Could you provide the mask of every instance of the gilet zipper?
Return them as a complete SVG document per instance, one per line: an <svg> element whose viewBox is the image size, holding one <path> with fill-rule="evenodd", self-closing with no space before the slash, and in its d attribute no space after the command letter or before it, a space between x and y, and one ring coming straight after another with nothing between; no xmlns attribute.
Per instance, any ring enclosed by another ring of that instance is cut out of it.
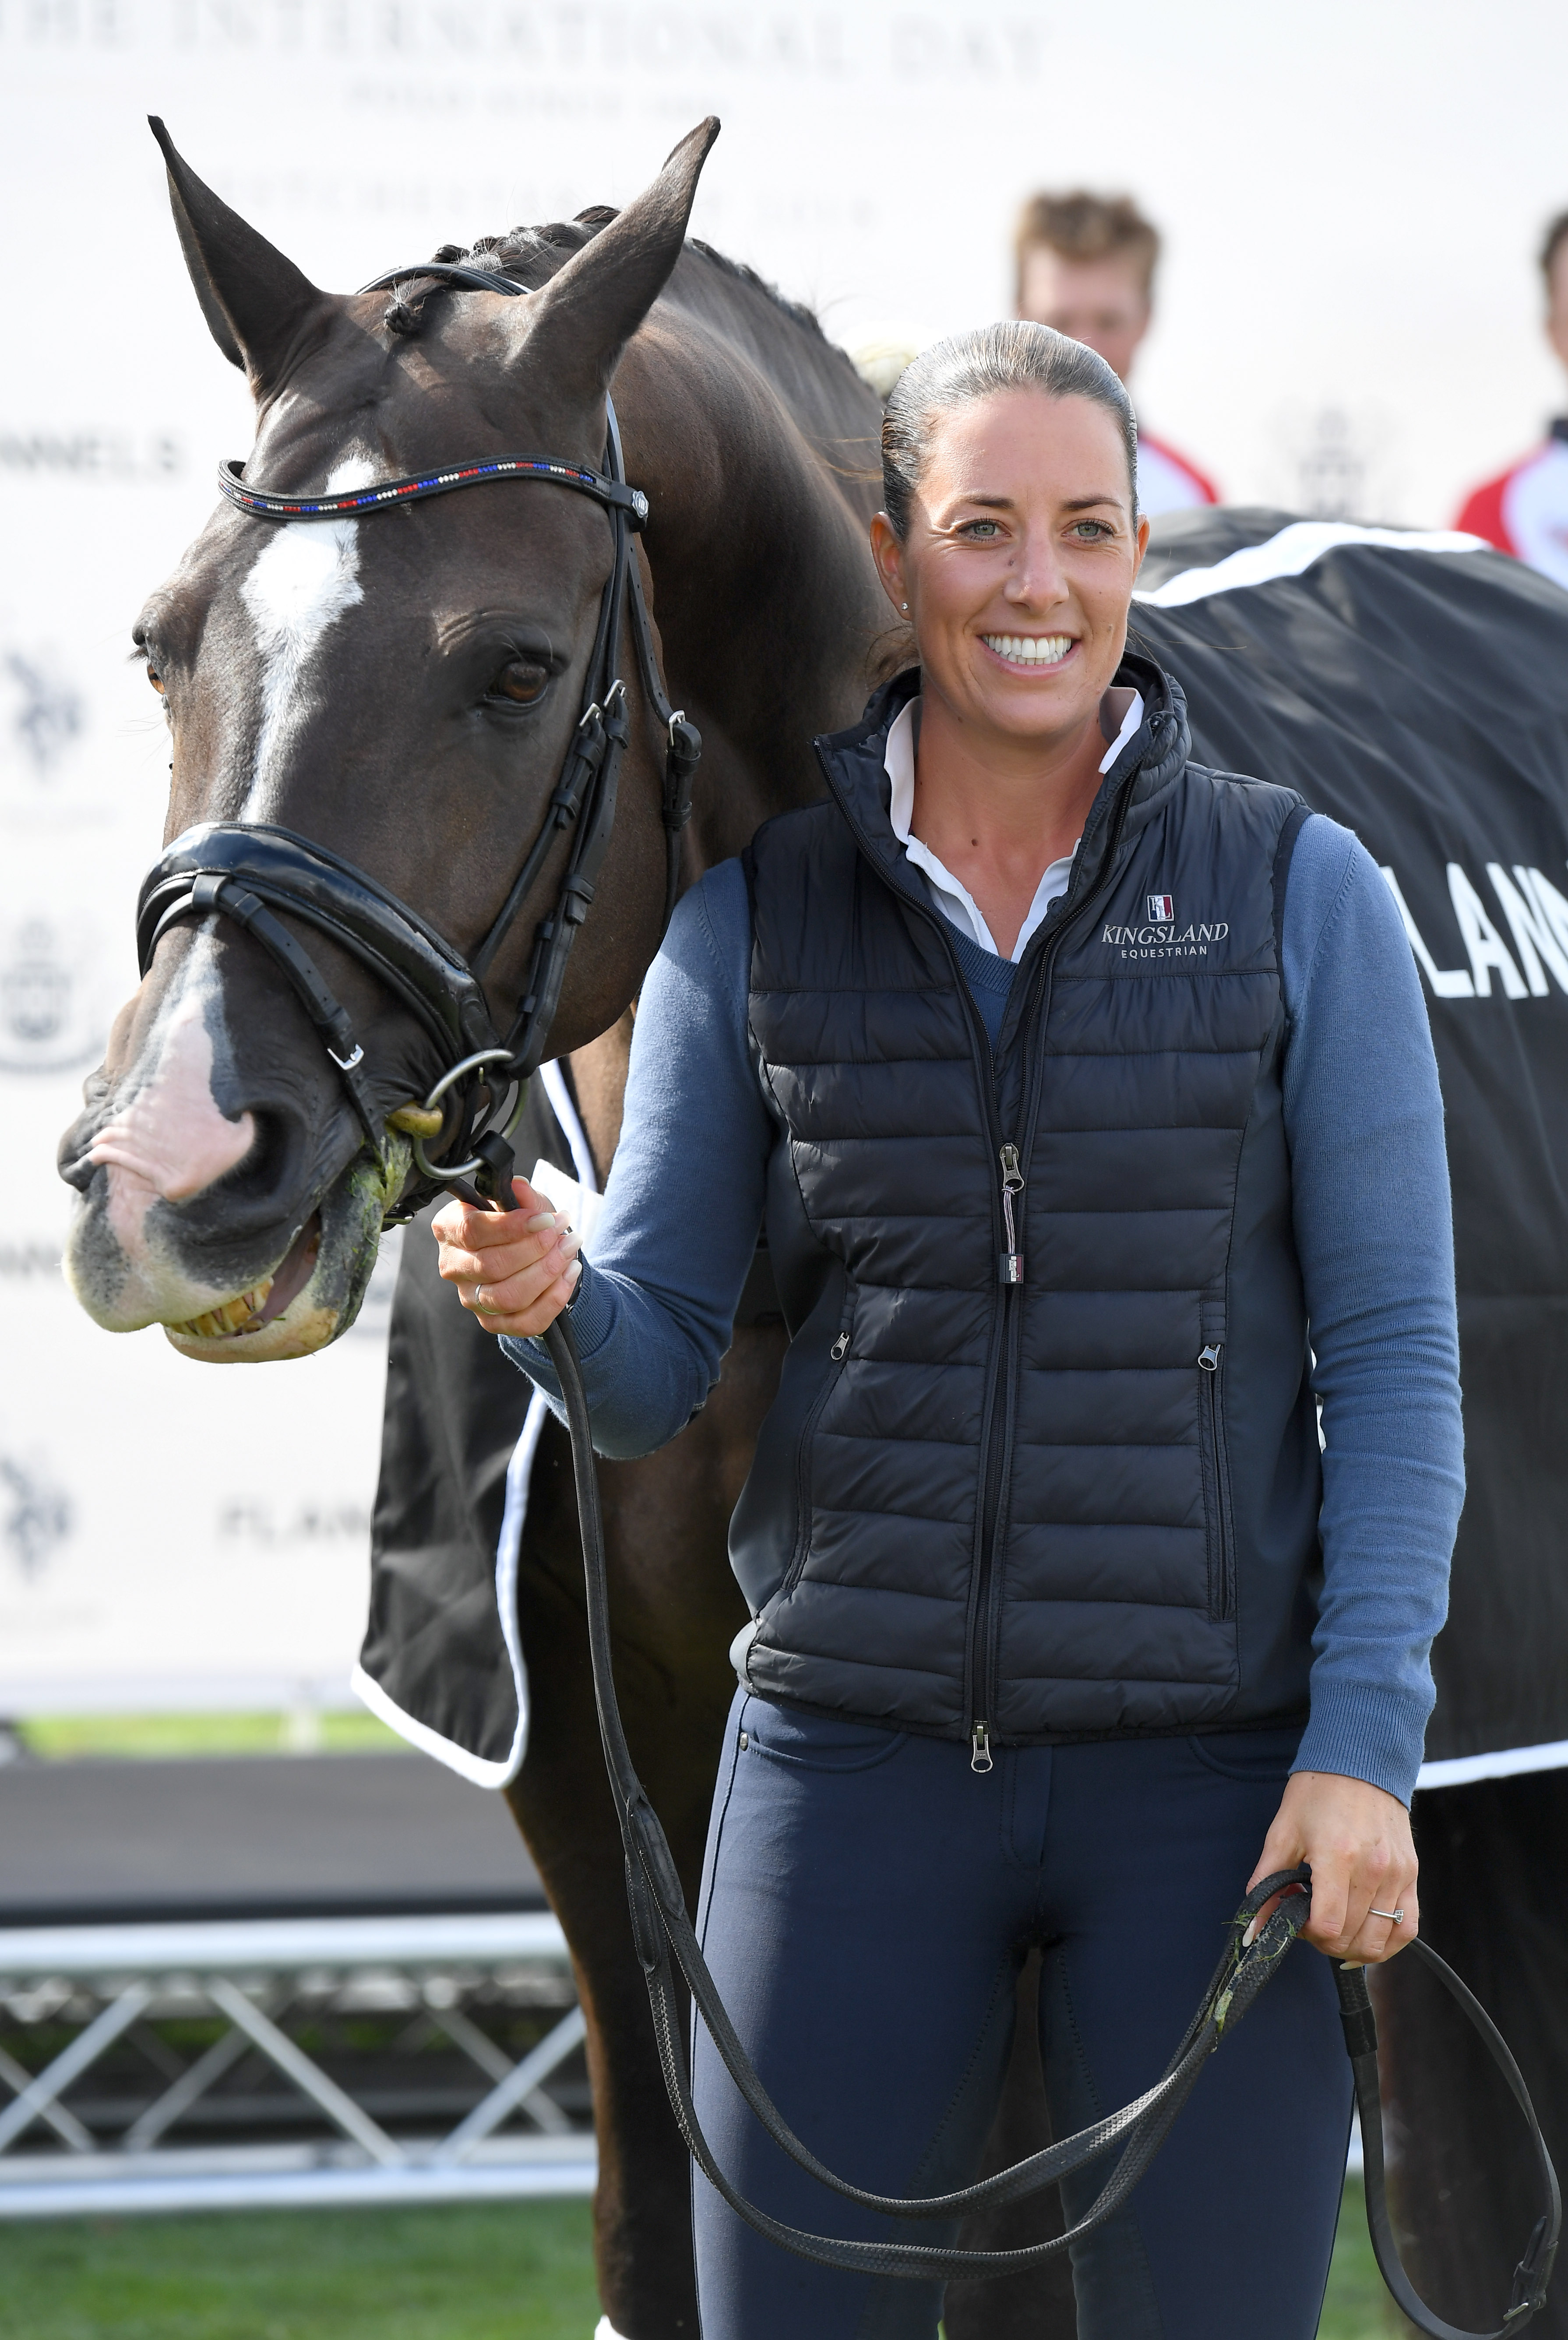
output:
<svg viewBox="0 0 1568 2340"><path fill-rule="evenodd" d="M987 1410L982 1463L983 1495L980 1545L968 1656L972 1770L982 1774L993 1769L990 1740L996 1695L996 1650L999 1633L1001 1572L997 1563L1014 1440L1018 1350L1022 1327L1021 1289L1026 1278L1020 1202L1027 1182L1027 1169L1017 1142L1006 1141L997 1146L998 1203L1004 1241L997 1260L1002 1318L997 1353L997 1390ZM1026 1000L1014 1040L1018 1046L1039 1028L1048 1011L1053 961L1067 921L1063 921L1027 977L1038 995L1033 1005ZM1022 1109L1025 1145L1030 1154L1038 1108L1041 1059L1038 1050L1027 1061ZM997 1398L1000 1399L999 1434L997 1421ZM991 1093L997 1089L993 1062Z"/></svg>
<svg viewBox="0 0 1568 2340"><path fill-rule="evenodd" d="M996 1628L995 1547L1000 1527L1001 1499L1012 1445L1014 1373L1007 1372L1021 1315L1019 1297L1026 1261L1017 1242L1017 1200L1025 1184L1038 1109L1039 1062L1030 1063L1025 1086L1024 1155L1001 1135L995 1061L990 1041L941 916L899 887L900 898L933 929L947 954L981 1076L981 1097L992 1153L1001 1168L992 1215L1001 1242L997 1249L1001 1321L990 1348L980 1444L980 1471L984 1491L966 1638L966 1716L973 1771L984 1775L994 1769L991 1743ZM1017 1045L1048 1016L1052 967L1066 934L1099 894L1115 862L1126 816L1126 796L1124 792L1095 882L1045 940L1028 979L1040 989L1037 1002L1023 1008L1013 1040ZM998 1396L1003 1400L1004 1431L999 1443L995 1431ZM861 833L839 798L840 808L858 839ZM877 858L862 841L874 868Z"/></svg>

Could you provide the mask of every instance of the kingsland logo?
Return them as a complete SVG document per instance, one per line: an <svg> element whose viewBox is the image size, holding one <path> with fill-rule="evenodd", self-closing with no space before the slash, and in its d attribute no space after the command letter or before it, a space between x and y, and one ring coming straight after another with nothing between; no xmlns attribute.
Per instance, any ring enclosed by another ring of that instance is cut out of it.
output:
<svg viewBox="0 0 1568 2340"><path fill-rule="evenodd" d="M1381 870L1397 907L1414 954L1436 998L1457 999L1492 996L1494 979L1508 998L1548 996L1553 984L1568 994L1568 898L1536 868L1514 864L1511 873L1498 863L1486 864L1486 874L1512 941L1512 949L1463 867L1451 862L1445 866L1449 895L1468 963L1467 967L1440 967L1414 920L1393 868Z"/></svg>
<svg viewBox="0 0 1568 2340"><path fill-rule="evenodd" d="M1228 922L1190 922L1178 928L1173 897L1168 893L1146 897L1149 923L1141 926L1105 925L1100 940L1117 947L1122 957L1173 957L1206 956L1211 945L1224 939L1229 933Z"/></svg>

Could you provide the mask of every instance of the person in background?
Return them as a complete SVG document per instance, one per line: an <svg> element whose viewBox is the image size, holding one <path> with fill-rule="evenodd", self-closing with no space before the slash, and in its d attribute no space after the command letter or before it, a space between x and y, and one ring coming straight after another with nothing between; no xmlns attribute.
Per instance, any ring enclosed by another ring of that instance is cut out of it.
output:
<svg viewBox="0 0 1568 2340"><path fill-rule="evenodd" d="M1459 529L1479 536L1562 584L1568 587L1568 416L1552 421L1546 441L1498 477L1475 489L1464 504L1455 523ZM1568 369L1568 210L1551 221L1539 255L1546 295L1545 328L1548 340L1563 365Z"/></svg>
<svg viewBox="0 0 1568 2340"><path fill-rule="evenodd" d="M1020 213L1017 237L1017 317L1047 325L1094 349L1127 384L1136 353L1151 322L1154 276L1160 253L1159 233L1127 196L1102 197L1082 190L1063 193L1037 193ZM1139 511L1148 516L1218 503L1216 488L1189 460L1150 434L1139 421L1137 492Z"/></svg>

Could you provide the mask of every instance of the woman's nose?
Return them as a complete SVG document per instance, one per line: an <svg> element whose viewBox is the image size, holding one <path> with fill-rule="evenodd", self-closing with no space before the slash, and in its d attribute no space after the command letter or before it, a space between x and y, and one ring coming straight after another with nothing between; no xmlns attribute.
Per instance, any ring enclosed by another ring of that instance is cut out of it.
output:
<svg viewBox="0 0 1568 2340"><path fill-rule="evenodd" d="M1057 605L1067 597L1067 585L1062 568L1049 549L1025 547L1009 577L1007 590L1007 597L1016 606L1043 610Z"/></svg>

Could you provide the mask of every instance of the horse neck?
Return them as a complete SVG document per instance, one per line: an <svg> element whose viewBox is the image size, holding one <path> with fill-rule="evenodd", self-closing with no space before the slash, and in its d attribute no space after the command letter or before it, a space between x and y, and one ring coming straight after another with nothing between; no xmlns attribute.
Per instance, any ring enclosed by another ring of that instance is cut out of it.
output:
<svg viewBox="0 0 1568 2340"><path fill-rule="evenodd" d="M869 556L866 486L796 420L799 370L809 359L838 371L844 362L826 342L809 346L802 327L778 311L778 383L761 367L767 340L753 329L748 351L704 321L664 303L628 352L615 385L630 478L648 488L654 512L646 541L668 689L704 733L687 866L690 876L741 850L760 820L822 794L812 738L855 719L874 680L890 616ZM841 408L831 412L826 392L819 420L844 422L834 441L862 440L875 401L860 405L829 380Z"/></svg>

